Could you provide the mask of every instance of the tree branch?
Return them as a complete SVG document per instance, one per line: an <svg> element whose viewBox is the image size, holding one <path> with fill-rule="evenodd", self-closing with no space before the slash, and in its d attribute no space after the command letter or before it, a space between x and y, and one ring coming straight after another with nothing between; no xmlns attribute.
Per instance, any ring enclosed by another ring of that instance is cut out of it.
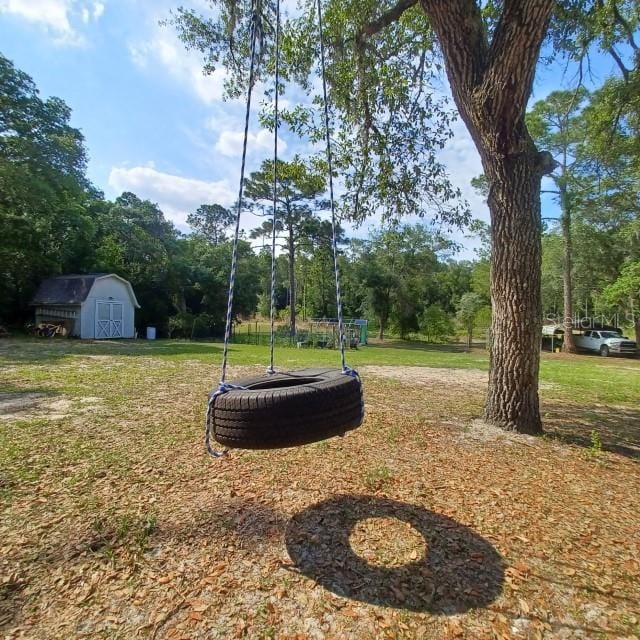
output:
<svg viewBox="0 0 640 640"><path fill-rule="evenodd" d="M623 17L620 13L616 2L613 2L613 7L614 17L616 21L621 25L627 35L627 39L629 44L634 51L638 51L638 46L635 41L633 31L629 24Z"/></svg>
<svg viewBox="0 0 640 640"><path fill-rule="evenodd" d="M630 71L624 64L622 60L617 52L613 46L609 46L608 49L609 52L620 69L624 78L625 82L628 82L629 78Z"/></svg>
<svg viewBox="0 0 640 640"><path fill-rule="evenodd" d="M611 28L615 29L616 23L622 26L627 34L627 39L631 47L636 51L638 50L633 37L633 33L629 25L619 12L616 2L613 2L613 18ZM631 70L627 68L612 43L607 48L607 50L621 71L625 82L628 82L629 76ZM604 5L603 0L598 0L597 5L600 9L604 9Z"/></svg>
<svg viewBox="0 0 640 640"><path fill-rule="evenodd" d="M485 100L485 108L492 117L513 123L524 117L527 100L530 94L541 45L555 4L553 0L505 0L504 7L488 52L487 68L483 78L482 89L479 97Z"/></svg>
<svg viewBox="0 0 640 640"><path fill-rule="evenodd" d="M480 82L485 68L487 57L487 38L480 8L475 0L421 0L421 4L435 32L444 55L445 64L453 93L459 107L461 101L466 101Z"/></svg>
<svg viewBox="0 0 640 640"><path fill-rule="evenodd" d="M399 20L403 13L417 4L419 0L399 0L396 5L385 12L375 20L363 26L357 39L360 40L362 36L370 36L379 32L393 23Z"/></svg>

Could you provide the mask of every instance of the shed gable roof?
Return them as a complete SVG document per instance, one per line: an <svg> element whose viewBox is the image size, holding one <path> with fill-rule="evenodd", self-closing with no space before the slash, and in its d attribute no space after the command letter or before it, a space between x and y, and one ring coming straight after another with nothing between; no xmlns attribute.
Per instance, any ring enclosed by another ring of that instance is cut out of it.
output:
<svg viewBox="0 0 640 640"><path fill-rule="evenodd" d="M62 276L50 278L42 282L31 302L32 305L66 305L81 304L87 297L98 274L90 274L88 275L74 275Z"/></svg>
<svg viewBox="0 0 640 640"><path fill-rule="evenodd" d="M116 278L125 284L129 292L134 307L140 308L130 283L116 274L95 273L93 274L71 274L50 278L42 282L30 304L33 305L80 305L87 299L96 280L106 278Z"/></svg>

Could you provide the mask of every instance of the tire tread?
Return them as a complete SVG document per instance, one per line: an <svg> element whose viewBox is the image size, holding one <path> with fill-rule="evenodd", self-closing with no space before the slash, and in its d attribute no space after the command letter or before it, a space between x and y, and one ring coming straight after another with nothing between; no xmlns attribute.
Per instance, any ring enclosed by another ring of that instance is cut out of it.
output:
<svg viewBox="0 0 640 640"><path fill-rule="evenodd" d="M362 386L359 378L344 375L340 370L308 369L286 374L273 374L236 381L232 384L242 387L218 396L210 409L213 413L214 437L221 444L236 448L255 449L281 448L311 443L342 434L359 426L364 416ZM251 386L270 380L286 380L289 376L316 377L317 381L299 385L285 386L268 389L252 390Z"/></svg>

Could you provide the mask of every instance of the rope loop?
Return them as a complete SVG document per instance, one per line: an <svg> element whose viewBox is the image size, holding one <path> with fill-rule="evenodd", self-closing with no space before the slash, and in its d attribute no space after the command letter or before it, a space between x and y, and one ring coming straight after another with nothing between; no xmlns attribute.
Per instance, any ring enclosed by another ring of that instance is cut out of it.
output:
<svg viewBox="0 0 640 640"><path fill-rule="evenodd" d="M221 450L216 450L211 443L214 439L215 424L214 417L214 410L216 398L234 389L245 390L245 387L228 383L221 381L217 389L209 395L208 406L205 423L205 447L206 451L211 457L218 458L224 457L230 450L226 447Z"/></svg>
<svg viewBox="0 0 640 640"><path fill-rule="evenodd" d="M354 369L348 366L344 366L342 370L342 374L350 376L360 380L360 376L357 370Z"/></svg>

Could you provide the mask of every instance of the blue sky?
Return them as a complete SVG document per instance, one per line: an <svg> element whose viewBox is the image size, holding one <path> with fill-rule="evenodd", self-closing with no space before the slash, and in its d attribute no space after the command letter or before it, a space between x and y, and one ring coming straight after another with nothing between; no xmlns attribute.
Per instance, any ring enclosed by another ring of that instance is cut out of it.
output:
<svg viewBox="0 0 640 640"><path fill-rule="evenodd" d="M84 132L89 153L89 179L111 199L127 189L158 203L168 217L184 230L185 216L206 201L231 205L237 193L243 112L241 101L223 102L222 95L223 71L205 78L198 55L186 51L171 28L158 25L169 16L170 8L182 4L207 10L207 0L68 0L0 0L0 51L34 79L43 96L55 95L64 99L73 111L72 124ZM462 122L454 124L454 137L440 155L454 181L471 204L474 216L488 221L487 207L468 182L482 171L479 158ZM272 136L253 119L248 170L257 168L261 160L271 154ZM564 83L561 66L539 70L533 100L537 100ZM285 158L305 149L305 144L283 130L280 146ZM594 59L597 74L603 78L613 67L605 58ZM543 200L544 216L553 215L556 209L550 199ZM258 224L250 217L242 222L247 229ZM472 257L469 242L461 257Z"/></svg>

